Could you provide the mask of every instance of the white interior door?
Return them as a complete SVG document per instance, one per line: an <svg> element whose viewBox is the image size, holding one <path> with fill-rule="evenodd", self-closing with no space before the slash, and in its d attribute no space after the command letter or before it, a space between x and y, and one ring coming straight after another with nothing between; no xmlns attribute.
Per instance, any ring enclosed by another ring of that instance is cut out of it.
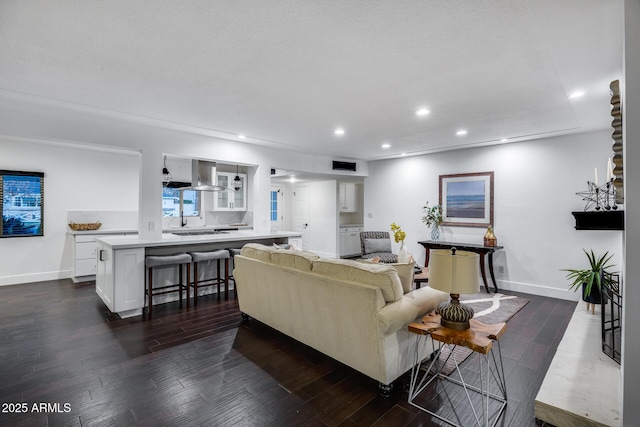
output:
<svg viewBox="0 0 640 427"><path fill-rule="evenodd" d="M302 236L302 243L303 249L307 249L310 243L309 238L309 185L296 185L294 192L294 225L295 231L300 233Z"/></svg>
<svg viewBox="0 0 640 427"><path fill-rule="evenodd" d="M277 231L282 231L284 227L283 226L284 220L283 189L283 185L272 185L270 193L270 211L271 229Z"/></svg>

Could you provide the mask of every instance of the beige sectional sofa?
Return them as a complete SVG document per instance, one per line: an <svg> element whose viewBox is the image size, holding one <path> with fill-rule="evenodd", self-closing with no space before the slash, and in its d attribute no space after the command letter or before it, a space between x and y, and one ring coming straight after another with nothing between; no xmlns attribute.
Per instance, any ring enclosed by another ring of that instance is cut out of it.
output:
<svg viewBox="0 0 640 427"><path fill-rule="evenodd" d="M309 252L284 250L258 244L247 244L235 258L234 272L240 309L244 313L380 382L383 395L390 391L392 382L411 368L415 351L416 337L408 332L406 326L435 308L439 303L448 299L448 294L426 287L405 293L396 266L337 259L323 259ZM431 343L427 343L419 350L425 358L432 351ZM411 289L411 275L404 274L405 290Z"/></svg>

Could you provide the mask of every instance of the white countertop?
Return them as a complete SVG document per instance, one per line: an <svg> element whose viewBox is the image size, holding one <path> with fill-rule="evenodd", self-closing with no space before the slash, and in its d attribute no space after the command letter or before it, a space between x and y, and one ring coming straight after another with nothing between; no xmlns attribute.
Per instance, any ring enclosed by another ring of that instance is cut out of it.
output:
<svg viewBox="0 0 640 427"><path fill-rule="evenodd" d="M220 225L213 225L198 227L186 227L164 228L162 233L171 233L175 231L188 231L211 230L224 230L237 228L239 230L252 230L253 227L248 225L244 226L222 224ZM67 230L67 234L72 235L102 235L115 234L134 233L138 233L138 228L131 228L129 229L104 229L81 231L76 231L69 229Z"/></svg>
<svg viewBox="0 0 640 427"><path fill-rule="evenodd" d="M237 230L235 231L230 231L224 234L213 234L199 235L181 236L169 233L164 233L160 239L153 239L147 240L139 239L137 235L125 236L107 236L95 239L114 249L173 246L189 245L194 244L228 242L246 241L290 237L301 237L301 233L280 231L270 232L257 232L253 230ZM198 231L194 228L187 229L177 229L174 231Z"/></svg>
<svg viewBox="0 0 640 427"><path fill-rule="evenodd" d="M69 229L67 232L68 235L102 235L115 234L134 233L138 233L138 229L104 229L92 230L78 231Z"/></svg>

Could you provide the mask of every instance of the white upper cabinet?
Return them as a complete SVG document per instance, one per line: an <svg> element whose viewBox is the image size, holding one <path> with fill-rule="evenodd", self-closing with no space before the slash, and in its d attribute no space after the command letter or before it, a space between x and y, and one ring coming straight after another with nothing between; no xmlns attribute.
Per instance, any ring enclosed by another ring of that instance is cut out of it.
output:
<svg viewBox="0 0 640 427"><path fill-rule="evenodd" d="M359 209L358 204L359 197L358 190L358 186L354 183L339 183L339 212L358 212Z"/></svg>
<svg viewBox="0 0 640 427"><path fill-rule="evenodd" d="M236 191L233 187L233 180L237 173L221 172L216 172L216 185L230 189L227 191L219 191L214 194L214 210L221 211L247 211L247 174L238 174L242 182L242 188Z"/></svg>

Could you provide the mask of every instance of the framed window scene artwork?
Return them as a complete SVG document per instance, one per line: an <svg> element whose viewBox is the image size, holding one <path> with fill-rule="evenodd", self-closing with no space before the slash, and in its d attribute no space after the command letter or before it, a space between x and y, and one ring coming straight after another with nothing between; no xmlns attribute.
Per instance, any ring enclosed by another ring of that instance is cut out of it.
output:
<svg viewBox="0 0 640 427"><path fill-rule="evenodd" d="M494 224L494 192L493 188L494 178L494 171L486 172L445 175L439 175L439 202L443 210L443 220L442 225L451 226L478 227L487 227Z"/></svg>
<svg viewBox="0 0 640 427"><path fill-rule="evenodd" d="M32 172L0 170L0 198L2 202L0 206L0 212L2 216L2 226L0 230L0 237L21 237L44 236L43 221L44 215L44 172Z"/></svg>

